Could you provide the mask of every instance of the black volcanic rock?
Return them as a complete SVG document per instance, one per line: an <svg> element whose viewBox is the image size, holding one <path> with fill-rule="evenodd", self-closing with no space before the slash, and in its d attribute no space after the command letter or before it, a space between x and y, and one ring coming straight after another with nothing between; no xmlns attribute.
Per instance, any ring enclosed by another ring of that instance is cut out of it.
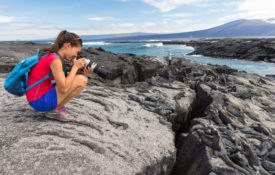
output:
<svg viewBox="0 0 275 175"><path fill-rule="evenodd" d="M129 54L125 55L121 54L115 54L96 48L83 49L82 54L86 55L86 58L91 60L91 61L103 66L110 70L110 74L108 78L109 79L113 80L119 77L119 81L123 84L132 84L138 81L145 81L145 80L154 76L156 71L161 68L161 64L158 62L154 62L150 61L150 58L146 56L138 56Z"/></svg>
<svg viewBox="0 0 275 175"><path fill-rule="evenodd" d="M228 58L248 60L255 61L260 61L271 62L275 63L275 38L225 38L223 39L209 39L189 40L183 41L179 40L171 41L138 41L141 42L160 42L166 45L172 44L173 45L177 44L181 44L194 47L194 51L187 55L202 55L211 57L222 58ZM115 43L133 43L133 41L123 41L121 42L112 42Z"/></svg>
<svg viewBox="0 0 275 175"><path fill-rule="evenodd" d="M273 62L272 60L275 56L275 50L272 45L275 41L274 39L224 39L219 40L203 40L201 41L195 46L196 50L189 54L200 54L206 56L224 58L229 58L242 59L254 61L260 61Z"/></svg>
<svg viewBox="0 0 275 175"><path fill-rule="evenodd" d="M274 173L275 127L275 81L269 78L237 71L226 66L206 65L183 59L179 59L169 66L165 60L160 58L122 54L116 54L91 48L83 50L87 58L110 69L112 74L110 79L103 79L95 74L89 75L89 82L85 90L65 106L78 115L68 124L46 119L43 113L36 112L29 107L24 96L20 98L10 95L2 88L0 92L1 107L0 112L0 173L5 174L37 174L43 172L47 174L57 174L61 172L65 174L173 174L177 175L232 174L263 174L268 175ZM17 61L17 55L23 55L40 46L32 43L13 43L11 49L5 45L5 49L10 49L15 57L2 56L0 59L15 65ZM0 83L2 87L7 73L0 73ZM68 68L72 63L65 63ZM12 52L13 48L20 51ZM2 69L6 72L4 65Z"/></svg>
<svg viewBox="0 0 275 175"><path fill-rule="evenodd" d="M255 61L275 62L275 49L274 45L275 43L275 39L271 38L266 39L262 38L257 39L255 38L246 38L242 39L234 38L227 38L223 39L205 39L186 41L164 41L163 44L183 44L194 47L196 49L188 55L202 55L211 57L224 58L228 58L241 59Z"/></svg>

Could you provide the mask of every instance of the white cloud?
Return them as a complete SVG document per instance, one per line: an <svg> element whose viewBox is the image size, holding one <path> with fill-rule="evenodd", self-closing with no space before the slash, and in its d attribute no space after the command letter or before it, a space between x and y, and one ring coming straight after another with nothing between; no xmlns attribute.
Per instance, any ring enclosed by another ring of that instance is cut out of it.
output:
<svg viewBox="0 0 275 175"><path fill-rule="evenodd" d="M256 18L268 18L275 17L275 1L273 0L245 0L245 1L240 3L238 9L238 11L243 12L248 14L247 17Z"/></svg>
<svg viewBox="0 0 275 175"><path fill-rule="evenodd" d="M14 18L15 17L7 16L0 16L0 23L5 23L12 22Z"/></svg>
<svg viewBox="0 0 275 175"><path fill-rule="evenodd" d="M157 24L150 22L146 22L148 23L144 23L144 25L150 27L151 26L155 26Z"/></svg>
<svg viewBox="0 0 275 175"><path fill-rule="evenodd" d="M50 23L42 22L36 22L26 21L24 22L21 20L27 18L24 16L17 16L11 18L13 19L8 21L10 22L5 22L4 25L0 25L0 39L1 41L6 40L23 40L42 39L46 39L54 37L56 37L58 33L63 29L59 28L54 25Z"/></svg>
<svg viewBox="0 0 275 175"><path fill-rule="evenodd" d="M119 24L111 24L112 27L119 28L128 28L133 27L136 25L132 23L121 23Z"/></svg>
<svg viewBox="0 0 275 175"><path fill-rule="evenodd" d="M177 24L180 23L184 23L189 21L181 21L167 20L165 24L161 21L158 23L149 23L151 22L143 23L132 23L112 24L107 27L101 27L97 26L86 28L60 28L50 24L44 23L31 23L19 24L15 23L7 25L0 25L0 40L27 40L42 39L55 38L61 30L66 29L79 35L98 35L107 34L130 33L134 32L157 33L170 33L187 32L195 30L204 29L214 26L206 26L201 24L187 25Z"/></svg>
<svg viewBox="0 0 275 175"><path fill-rule="evenodd" d="M175 23L181 25L191 22L191 20L188 20L184 19L182 20L174 20Z"/></svg>
<svg viewBox="0 0 275 175"><path fill-rule="evenodd" d="M22 40L41 39L45 39L53 37L56 37L57 35L62 29L56 28L50 27L52 28L41 28L39 24L33 23L26 23L22 24L14 23L10 23L5 25L0 26L0 40Z"/></svg>
<svg viewBox="0 0 275 175"><path fill-rule="evenodd" d="M224 17L219 19L221 21L226 21L240 19L263 19L274 18L275 16L275 1L273 0L244 0L244 1L232 3L232 5L235 5L236 7L236 11L235 9L234 14L230 15Z"/></svg>
<svg viewBox="0 0 275 175"><path fill-rule="evenodd" d="M156 10L152 10L150 11L140 11L140 13L145 14L153 14L157 12Z"/></svg>
<svg viewBox="0 0 275 175"><path fill-rule="evenodd" d="M221 8L219 9L211 9L206 12L210 13L221 13L225 12L225 9Z"/></svg>
<svg viewBox="0 0 275 175"><path fill-rule="evenodd" d="M174 14L166 14L162 16L167 17L177 17L175 18L180 17L180 18L183 17L187 17L194 16L194 14L188 13L176 13Z"/></svg>
<svg viewBox="0 0 275 175"><path fill-rule="evenodd" d="M4 25L0 25L0 40L27 40L42 39L55 38L61 30L66 29L79 35L98 35L107 34L130 33L134 32L157 33L171 33L186 32L201 29L205 29L209 27L214 27L212 26L205 26L200 23L195 23L192 25L184 25L190 21L186 20L178 20L164 19L164 21L160 20L159 22L129 23L122 23L112 24L105 26L94 25L90 27L84 28L61 28L54 25L50 23L40 22L11 22Z"/></svg>
<svg viewBox="0 0 275 175"><path fill-rule="evenodd" d="M166 25L170 19L163 19L161 23L161 24Z"/></svg>
<svg viewBox="0 0 275 175"><path fill-rule="evenodd" d="M115 18L111 17L92 17L88 18L89 20L94 21L101 21L112 20Z"/></svg>
<svg viewBox="0 0 275 175"><path fill-rule="evenodd" d="M200 3L196 3L195 6L200 7L208 7L209 8L216 5L216 3L206 2L202 2Z"/></svg>
<svg viewBox="0 0 275 175"><path fill-rule="evenodd" d="M200 0L142 0L143 2L153 6L157 8L162 12L167 12L177 8L180 6L184 5L188 5L193 3L195 2L202 1Z"/></svg>

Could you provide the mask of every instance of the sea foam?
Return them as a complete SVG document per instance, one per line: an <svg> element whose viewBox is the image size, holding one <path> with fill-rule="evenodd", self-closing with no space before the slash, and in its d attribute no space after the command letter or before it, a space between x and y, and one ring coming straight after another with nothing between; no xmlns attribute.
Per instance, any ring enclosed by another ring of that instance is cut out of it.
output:
<svg viewBox="0 0 275 175"><path fill-rule="evenodd" d="M83 45L108 45L112 43L98 42L84 42Z"/></svg>
<svg viewBox="0 0 275 175"><path fill-rule="evenodd" d="M163 43L154 43L152 44L146 44L143 46L148 47L162 47L163 45Z"/></svg>

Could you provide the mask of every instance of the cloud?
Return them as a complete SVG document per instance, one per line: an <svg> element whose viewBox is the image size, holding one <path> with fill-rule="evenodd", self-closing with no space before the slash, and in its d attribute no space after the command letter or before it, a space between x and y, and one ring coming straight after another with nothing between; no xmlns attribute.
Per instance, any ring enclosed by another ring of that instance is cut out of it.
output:
<svg viewBox="0 0 275 175"><path fill-rule="evenodd" d="M245 1L240 3L238 8L237 10L244 13L248 14L247 17L256 18L270 18L275 17L275 1L273 0L245 0Z"/></svg>
<svg viewBox="0 0 275 175"><path fill-rule="evenodd" d="M9 16L0 16L0 23L5 23L12 22L14 18L15 17Z"/></svg>
<svg viewBox="0 0 275 175"><path fill-rule="evenodd" d="M148 23L144 23L144 25L149 27L154 26L157 24L150 22L146 22Z"/></svg>
<svg viewBox="0 0 275 175"><path fill-rule="evenodd" d="M44 39L55 38L61 30L66 29L79 35L99 35L108 34L131 33L135 32L156 33L174 33L185 32L202 29L205 29L214 26L205 26L201 24L197 23L193 25L181 25L189 21L181 20L180 21L174 20L166 20L164 24L162 20L157 23L148 22L142 23L124 23L112 24L107 26L101 26L95 25L90 27L84 28L61 28L49 23L37 23L33 22L27 23L16 23L18 22L7 23L7 25L0 25L0 40L27 40Z"/></svg>
<svg viewBox="0 0 275 175"><path fill-rule="evenodd" d="M175 23L181 25L186 24L192 21L190 20L182 19L184 20L174 20Z"/></svg>
<svg viewBox="0 0 275 175"><path fill-rule="evenodd" d="M156 10L152 10L150 11L140 11L140 13L145 14L153 14L157 12Z"/></svg>
<svg viewBox="0 0 275 175"><path fill-rule="evenodd" d="M115 23L108 25L97 25L95 24L91 26L83 28L82 27L74 28L61 28L51 23L41 22L22 22L14 21L9 23L5 23L5 25L0 25L0 40L27 40L44 39L55 38L61 30L66 29L79 35L100 35L107 34L130 33L136 32L155 33L170 33L187 32L189 31L208 28L210 26L204 26L200 23L195 23L191 25L183 25L189 22L188 20L177 20L165 19L158 22L152 22L146 21L148 22L134 23Z"/></svg>
<svg viewBox="0 0 275 175"><path fill-rule="evenodd" d="M174 14L166 14L162 16L167 17L177 17L175 18L179 17L182 18L183 17L187 17L194 16L194 14L188 13L176 13Z"/></svg>
<svg viewBox="0 0 275 175"><path fill-rule="evenodd" d="M111 17L92 17L88 18L89 20L94 21L101 21L112 20L115 18Z"/></svg>
<svg viewBox="0 0 275 175"><path fill-rule="evenodd" d="M206 12L211 13L220 13L225 12L225 9L221 8L219 9L210 9Z"/></svg>
<svg viewBox="0 0 275 175"><path fill-rule="evenodd" d="M202 1L200 0L142 0L143 2L148 4L157 8L162 12L167 12L177 8L183 5L187 5L191 4L195 2Z"/></svg>
<svg viewBox="0 0 275 175"><path fill-rule="evenodd" d="M42 24L32 23L8 23L5 25L1 25L0 28L0 40L24 40L41 39L45 39L50 38L58 36L57 35L62 29L55 27L57 28L52 27L48 28L43 28L43 26Z"/></svg>
<svg viewBox="0 0 275 175"><path fill-rule="evenodd" d="M208 8L212 7L216 5L216 3L211 2L213 3L209 2L203 2L199 3L193 4L198 7L208 7Z"/></svg>
<svg viewBox="0 0 275 175"><path fill-rule="evenodd" d="M46 39L56 37L57 35L64 28L59 28L54 25L50 23L44 22L25 21L21 20L27 18L24 16L15 16L7 19L9 19L10 20L5 20L5 23L1 24L0 22L0 39L1 41L6 40L27 40L42 39ZM1 17L0 15L0 19L1 21Z"/></svg>
<svg viewBox="0 0 275 175"><path fill-rule="evenodd" d="M135 26L135 24L131 23L122 23L118 24L111 24L112 27L117 28L130 28Z"/></svg>
<svg viewBox="0 0 275 175"><path fill-rule="evenodd" d="M169 24L167 23L171 20L169 19L163 19L161 22L162 26L163 25Z"/></svg>
<svg viewBox="0 0 275 175"><path fill-rule="evenodd" d="M275 16L275 1L273 0L244 0L244 1L232 3L231 5L234 6L236 6L236 9L232 15L228 15L219 19L221 21L226 21L240 19L263 19L274 18Z"/></svg>

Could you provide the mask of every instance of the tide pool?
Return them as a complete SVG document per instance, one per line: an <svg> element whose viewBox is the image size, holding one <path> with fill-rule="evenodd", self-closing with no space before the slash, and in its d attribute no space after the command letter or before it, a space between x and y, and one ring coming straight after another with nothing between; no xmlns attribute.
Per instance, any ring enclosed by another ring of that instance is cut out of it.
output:
<svg viewBox="0 0 275 175"><path fill-rule="evenodd" d="M84 42L83 45L84 48L92 47L96 48L101 47L105 50L110 52L117 53L130 53L138 55L143 55L159 57L167 57L170 53L174 59L185 57L184 58L205 64L222 65L226 65L232 68L236 69L240 71L245 71L249 73L254 73L259 75L264 76L268 74L275 74L275 63L257 62L244 60L230 59L226 59L207 57L199 55L186 55L194 50L194 48L188 46L182 45L163 45L161 42L157 43L151 42L153 43L107 43L103 41L101 42L96 42L90 41L92 42Z"/></svg>

